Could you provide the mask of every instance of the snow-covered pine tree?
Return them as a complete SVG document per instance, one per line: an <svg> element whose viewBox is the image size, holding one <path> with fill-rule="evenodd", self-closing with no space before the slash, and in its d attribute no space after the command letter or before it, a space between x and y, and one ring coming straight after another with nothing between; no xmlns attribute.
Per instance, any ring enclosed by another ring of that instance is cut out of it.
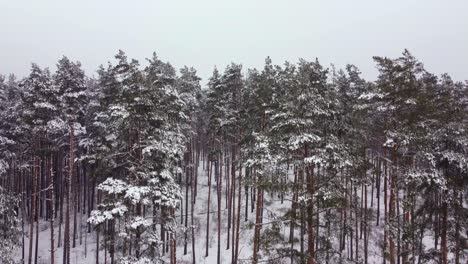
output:
<svg viewBox="0 0 468 264"><path fill-rule="evenodd" d="M29 254L28 263L32 263L33 231L33 225L36 220L36 247L34 259L37 261L38 252L39 234L39 220L42 215L42 208L45 197L42 191L46 187L42 175L42 161L49 157L48 152L50 148L50 141L47 136L49 127L53 127L59 112L58 103L59 103L58 92L52 81L50 73L48 69L41 69L37 64L33 64L29 76L22 80L20 84L22 91L22 106L21 117L25 125L25 129L22 136L27 144L27 152L29 153L31 162L30 167L32 186L31 192L30 215Z"/></svg>

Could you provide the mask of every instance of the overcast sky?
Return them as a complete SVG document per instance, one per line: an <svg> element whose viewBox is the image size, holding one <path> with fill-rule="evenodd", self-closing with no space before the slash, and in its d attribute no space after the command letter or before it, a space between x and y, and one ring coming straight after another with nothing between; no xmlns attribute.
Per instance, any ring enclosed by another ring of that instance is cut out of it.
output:
<svg viewBox="0 0 468 264"><path fill-rule="evenodd" d="M55 63L63 55L81 62L88 75L93 75L98 66L112 60L118 49L124 50L129 57L138 59L141 63L155 51L162 60L169 61L177 68L187 65L195 67L204 80L209 77L215 65L222 69L232 61L242 63L245 68L262 67L266 56L270 56L275 64L282 64L285 60L296 62L300 57L311 61L316 57L327 66L332 62L339 68L350 62L358 66L366 78L373 79L378 75L371 57L376 55L396 57L406 48L425 64L428 70L438 74L447 72L456 80L468 80L468 0L462 0L331 0L323 1L315 0L301 1L287 0L279 1L231 0L148 1L138 0L128 1L110 0L50 1L0 0L0 74L14 73L20 76L27 75L32 61L55 70Z"/></svg>

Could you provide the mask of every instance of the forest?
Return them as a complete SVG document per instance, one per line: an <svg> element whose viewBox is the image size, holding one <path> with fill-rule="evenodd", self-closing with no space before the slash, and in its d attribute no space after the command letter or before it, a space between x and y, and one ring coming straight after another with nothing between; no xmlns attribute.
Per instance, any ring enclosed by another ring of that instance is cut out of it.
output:
<svg viewBox="0 0 468 264"><path fill-rule="evenodd" d="M372 57L379 74L374 81L365 80L357 66L347 65L342 69L303 59L276 65L268 56L262 69L243 69L242 64L231 63L222 70L215 68L205 87L195 68L185 66L178 71L154 53L143 64L119 51L111 61L100 66L96 74L86 75L80 62L63 57L50 69L33 63L28 76L0 75L0 263L53 264L92 263L98 264L209 263L304 263L462 264L468 262L468 81L455 81L447 74L432 74L408 50L396 58Z"/></svg>

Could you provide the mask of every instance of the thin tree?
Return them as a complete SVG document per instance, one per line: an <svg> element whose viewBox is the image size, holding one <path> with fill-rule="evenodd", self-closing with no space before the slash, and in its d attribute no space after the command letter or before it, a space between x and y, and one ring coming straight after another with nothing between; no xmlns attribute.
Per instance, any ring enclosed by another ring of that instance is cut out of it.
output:
<svg viewBox="0 0 468 264"><path fill-rule="evenodd" d="M70 124L69 137L68 165L67 169L66 190L65 194L66 204L66 209L64 239L64 264L70 264L70 200L71 184L71 180L73 177L73 167L74 159L73 155L74 143L74 129L73 124Z"/></svg>

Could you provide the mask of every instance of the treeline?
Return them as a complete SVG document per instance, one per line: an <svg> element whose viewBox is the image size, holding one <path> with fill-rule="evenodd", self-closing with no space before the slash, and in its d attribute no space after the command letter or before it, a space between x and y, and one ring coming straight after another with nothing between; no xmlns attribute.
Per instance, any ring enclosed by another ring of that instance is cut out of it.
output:
<svg viewBox="0 0 468 264"><path fill-rule="evenodd" d="M25 264L37 263L38 255L40 223L49 222L51 263L60 256L64 264L70 264L70 248L83 246L87 255L88 234L96 241L95 263L177 263L179 255L190 254L194 264L198 254L216 254L217 263L230 252L229 263L465 263L468 255L467 161L468 133L468 83L455 82L446 74L437 76L425 70L422 64L406 50L400 58L373 57L380 74L374 82L364 80L356 66L349 65L343 70L323 67L318 60L274 65L268 57L262 70L250 69L243 76L241 64L229 64L222 73L215 69L205 89L201 89L200 80L193 68L185 67L178 71L155 55L143 66L120 51L115 57L116 61L100 67L96 78L87 77L79 64L63 56L53 73L34 64L28 77L18 81L13 75L0 78L0 216L1 235L0 260L6 263L13 262L12 247L22 245L21 259ZM194 218L194 205L206 199L206 227L197 227ZM212 220L216 227L217 252L210 252L209 241ZM251 240L251 254L246 258L240 257L240 245L246 247ZM205 243L205 252L196 252L196 239ZM206 194L199 192L201 180L208 183ZM197 228L205 228L203 236L197 237ZM218 208L209 208L213 200Z"/></svg>

